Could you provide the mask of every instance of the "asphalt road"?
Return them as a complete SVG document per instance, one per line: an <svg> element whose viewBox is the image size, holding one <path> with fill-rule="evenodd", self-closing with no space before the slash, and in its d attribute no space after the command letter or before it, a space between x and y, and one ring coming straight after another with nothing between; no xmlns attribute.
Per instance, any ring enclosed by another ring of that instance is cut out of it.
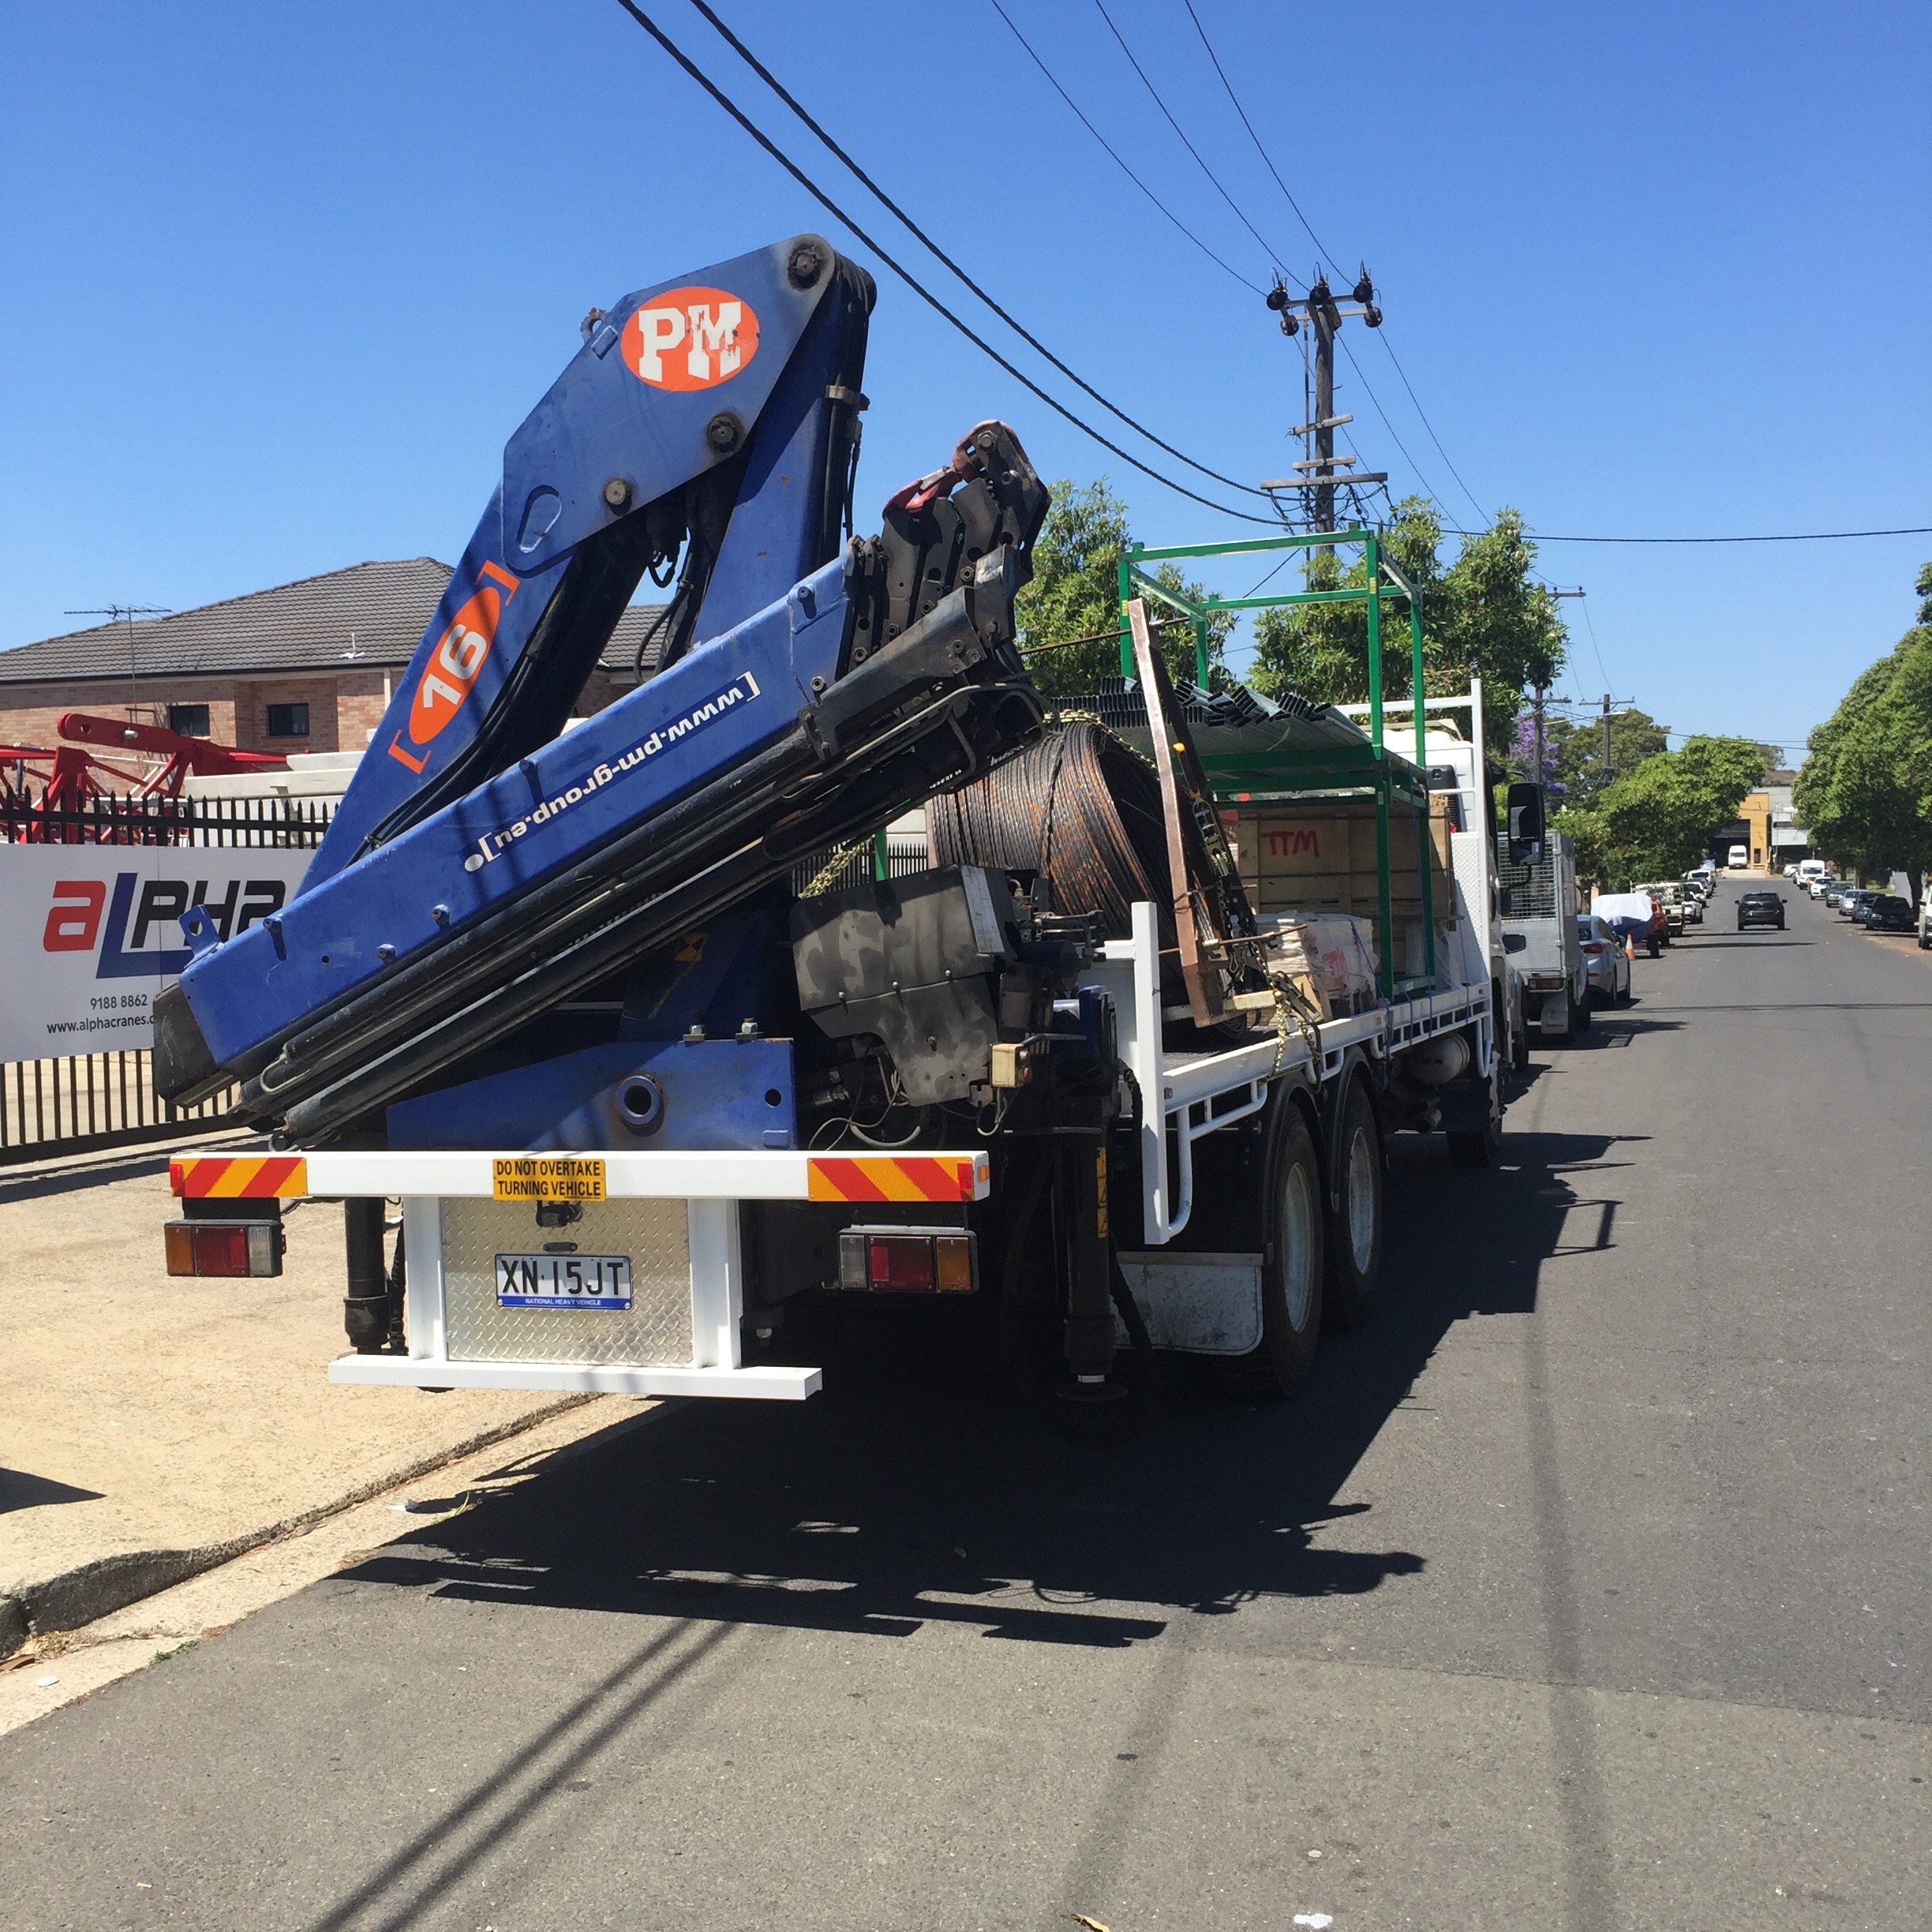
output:
<svg viewBox="0 0 1932 1932"><path fill-rule="evenodd" d="M673 1409L0 1743L0 1922L10 1929L147 1927L551 1932L578 1927L993 1928L1288 1928L1307 1913L1356 1927L1922 1929L1932 1921L1932 1518L1928 1099L1932 1095L1932 956L1861 934L1795 894L1788 934L1732 931L1729 882L1705 932L1638 968L1638 1004L1541 1061L1511 1114L1505 1166L1466 1176L1421 1140L1395 1148L1390 1305L1369 1331L1332 1342L1304 1399L1261 1410L1185 1389L1125 1453L1076 1451L990 1409L964 1350L941 1341L895 1376L861 1347L805 1406Z"/></svg>

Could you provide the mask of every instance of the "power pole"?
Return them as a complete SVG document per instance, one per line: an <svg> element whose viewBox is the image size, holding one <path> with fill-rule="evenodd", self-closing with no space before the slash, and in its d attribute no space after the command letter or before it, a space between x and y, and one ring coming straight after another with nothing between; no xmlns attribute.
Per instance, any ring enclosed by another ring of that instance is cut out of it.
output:
<svg viewBox="0 0 1932 1932"><path fill-rule="evenodd" d="M1540 787L1545 782L1545 695L1548 686L1540 683L1535 687L1533 706L1534 731L1534 764L1533 782Z"/></svg>
<svg viewBox="0 0 1932 1932"><path fill-rule="evenodd" d="M1610 693L1603 694L1601 720L1603 780L1607 785L1612 775L1611 721L1612 698Z"/></svg>
<svg viewBox="0 0 1932 1932"><path fill-rule="evenodd" d="M1315 412L1312 418L1314 476L1320 479L1331 477L1335 468L1334 379L1335 343L1342 318L1331 300L1326 282L1319 279L1310 290L1309 310L1314 338ZM1316 529L1331 533L1335 528L1334 510L1335 491L1331 482L1321 482L1312 494Z"/></svg>
<svg viewBox="0 0 1932 1932"><path fill-rule="evenodd" d="M1354 419L1350 414L1336 415L1334 406L1335 348L1336 338L1346 316L1357 316L1372 329L1381 326L1382 313L1374 300L1373 283L1365 266L1345 305L1337 300L1319 271L1305 297L1293 297L1279 278L1266 298L1267 307L1279 316L1282 334L1293 338L1306 322L1313 340L1314 404L1312 417L1290 432L1313 440L1309 455L1293 466L1301 474L1295 478L1262 482L1264 491L1297 490L1305 492L1310 527L1320 533L1335 530L1335 486L1386 483L1387 473L1354 473L1354 455L1336 455L1334 431ZM1331 546L1318 546L1319 554L1333 556Z"/></svg>

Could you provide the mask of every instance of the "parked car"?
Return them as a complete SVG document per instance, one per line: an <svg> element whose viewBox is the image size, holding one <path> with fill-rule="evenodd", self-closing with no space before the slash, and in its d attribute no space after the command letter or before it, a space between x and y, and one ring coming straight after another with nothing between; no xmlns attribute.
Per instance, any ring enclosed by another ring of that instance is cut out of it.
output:
<svg viewBox="0 0 1932 1932"><path fill-rule="evenodd" d="M1596 1005L1625 1005L1631 1001L1634 968L1625 942L1608 919L1596 913L1578 915L1578 942L1587 967L1587 999Z"/></svg>
<svg viewBox="0 0 1932 1932"><path fill-rule="evenodd" d="M1923 890L1918 914L1917 927L1918 944L1921 949L1932 950L1932 879L1929 879Z"/></svg>
<svg viewBox="0 0 1932 1932"><path fill-rule="evenodd" d="M1870 905L1878 899L1889 896L1880 889L1860 888L1846 895L1840 908L1854 924L1865 924Z"/></svg>
<svg viewBox="0 0 1932 1932"><path fill-rule="evenodd" d="M1743 893L1738 903L1737 924L1739 932L1754 926L1772 926L1781 930L1786 928L1785 901L1782 895L1776 891L1758 890Z"/></svg>
<svg viewBox="0 0 1932 1932"><path fill-rule="evenodd" d="M1669 938L1682 934L1686 922L1684 897L1681 886L1674 882L1641 883L1632 889L1649 897L1664 909L1667 944Z"/></svg>
<svg viewBox="0 0 1932 1932"><path fill-rule="evenodd" d="M1828 876L1828 863L1820 859L1811 858L1799 861L1796 869L1796 875L1800 882L1807 886L1817 880Z"/></svg>
<svg viewBox="0 0 1932 1932"><path fill-rule="evenodd" d="M1749 848L1743 844L1733 844L1729 847L1727 860L1727 868L1730 870L1748 870L1750 860Z"/></svg>
<svg viewBox="0 0 1932 1932"><path fill-rule="evenodd" d="M1812 875L1805 883L1810 897L1815 900L1824 901L1832 889L1838 882L1829 874L1820 873Z"/></svg>
<svg viewBox="0 0 1932 1932"><path fill-rule="evenodd" d="M1823 897L1828 908L1836 911L1840 910L1844 896L1854 889L1849 881L1834 878L1827 883Z"/></svg>
<svg viewBox="0 0 1932 1932"><path fill-rule="evenodd" d="M1887 893L1874 895L1867 904L1862 923L1870 930L1914 932L1917 923L1911 901L1902 897Z"/></svg>
<svg viewBox="0 0 1932 1932"><path fill-rule="evenodd" d="M1780 869L1781 876L1787 879L1794 880L1798 877L1798 867L1795 862L1788 862Z"/></svg>

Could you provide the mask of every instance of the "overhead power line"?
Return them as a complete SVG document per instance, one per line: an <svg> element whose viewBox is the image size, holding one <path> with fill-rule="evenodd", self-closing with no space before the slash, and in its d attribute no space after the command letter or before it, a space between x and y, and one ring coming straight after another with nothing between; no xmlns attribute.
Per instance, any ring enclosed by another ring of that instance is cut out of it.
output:
<svg viewBox="0 0 1932 1932"><path fill-rule="evenodd" d="M1391 421L1345 339L1338 336L1338 343L1391 439L1430 498L1440 505L1441 496L1403 444Z"/></svg>
<svg viewBox="0 0 1932 1932"><path fill-rule="evenodd" d="M1771 534L1696 536L1553 535L1532 530L1525 533L1536 543L1561 542L1612 545L1657 545L1767 544L1926 535L1932 535L1932 526L1896 528ZM1453 529L1448 534L1466 536L1485 534Z"/></svg>
<svg viewBox="0 0 1932 1932"><path fill-rule="evenodd" d="M1107 28L1153 101L1214 188L1262 249L1279 274L1282 255L1261 234L1212 170L1167 105L1127 43L1102 0L1095 0L1095 4Z"/></svg>
<svg viewBox="0 0 1932 1932"><path fill-rule="evenodd" d="M1265 294L1261 286L1241 273L1195 234L1145 183L1084 113L1023 33L999 0L988 1L1033 62L1073 113L1125 175L1178 231L1230 276L1256 294Z"/></svg>
<svg viewBox="0 0 1932 1932"><path fill-rule="evenodd" d="M1199 462L1145 426L1088 383L1008 311L921 227L837 141L733 32L705 0L691 0L695 7L740 58L863 186L938 260L1011 329L1077 388L1135 432L1199 474L1235 489L1260 498L1265 494L1255 487Z"/></svg>
<svg viewBox="0 0 1932 1932"><path fill-rule="evenodd" d="M1322 257L1342 279L1346 280L1346 273L1320 241L1272 161L1241 103L1196 13L1192 0L1182 0L1188 13L1230 99L1259 154L1294 215Z"/></svg>
<svg viewBox="0 0 1932 1932"><path fill-rule="evenodd" d="M1481 502L1462 477L1437 435L1388 339L1385 326L1377 332L1425 430L1463 492L1485 522L1491 519L1492 514Z"/></svg>
<svg viewBox="0 0 1932 1932"><path fill-rule="evenodd" d="M1095 428L1028 376L931 292L784 153L726 93L706 74L634 0L616 2L747 134L824 208L844 226L910 289L1013 379L1061 417L1144 475L1185 496L1230 517L1272 528L1278 527L1277 519L1258 516L1211 500L1147 464Z"/></svg>

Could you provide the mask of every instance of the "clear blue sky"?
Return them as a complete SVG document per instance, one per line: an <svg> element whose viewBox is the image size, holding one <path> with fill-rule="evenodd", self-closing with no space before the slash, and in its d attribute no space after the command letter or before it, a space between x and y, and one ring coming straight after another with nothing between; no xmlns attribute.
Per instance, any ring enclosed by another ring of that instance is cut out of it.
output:
<svg viewBox="0 0 1932 1932"><path fill-rule="evenodd" d="M492 486L504 442L571 353L586 306L808 227L867 257L707 102L610 0L268 6L202 3L13 13L0 92L0 646L73 627L65 609L125 601L182 608L370 557L459 553ZM1395 346L1443 445L1485 507L1511 504L1545 532L1702 534L1932 524L1932 11L1922 4L1630 4L1599 9L1195 0L1264 140L1327 247L1375 271ZM1174 442L1235 477L1283 474L1301 404L1300 363L1258 301L1169 229L1048 89L987 2L719 0L720 10L860 159L1070 364ZM1550 545L1544 574L1588 590L1596 644L1574 605L1570 692L1635 698L1672 727L1799 739L1909 622L1924 539L1663 552ZM1112 477L1144 542L1204 541L1232 530L1086 443L885 275L872 335L861 519L981 414L1007 416L1050 475ZM1257 283L1272 265L1161 119L1088 0L1006 0L1036 46L1135 167L1208 243ZM1234 116L1179 0L1109 0L1114 16L1234 199L1304 278L1315 253ZM680 0L653 0L658 17L863 220L863 197ZM1453 515L1473 515L1380 346L1350 324L1354 348L1401 440ZM1345 362L1340 399L1365 466L1417 479Z"/></svg>

